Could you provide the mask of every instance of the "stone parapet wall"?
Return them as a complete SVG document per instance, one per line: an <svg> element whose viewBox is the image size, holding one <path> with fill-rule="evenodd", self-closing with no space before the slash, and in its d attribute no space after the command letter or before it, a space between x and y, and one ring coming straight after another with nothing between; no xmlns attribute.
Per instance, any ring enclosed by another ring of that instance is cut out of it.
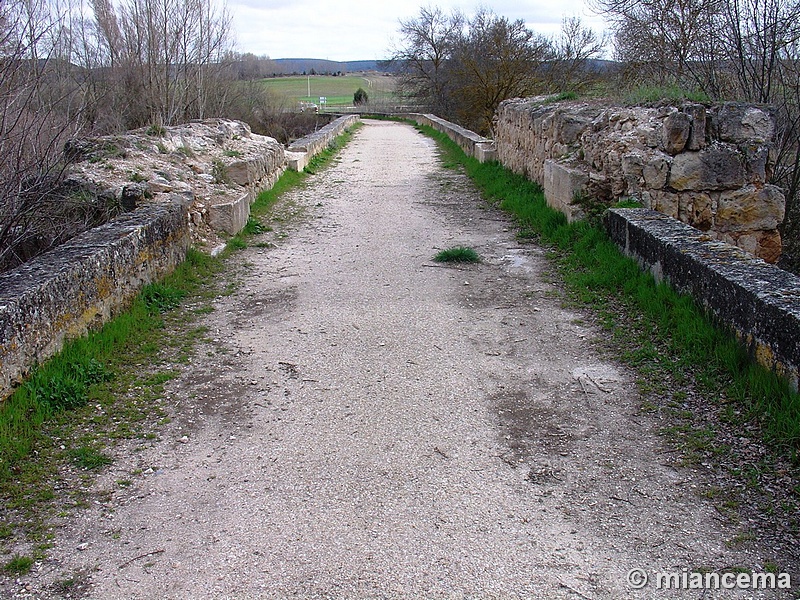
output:
<svg viewBox="0 0 800 600"><path fill-rule="evenodd" d="M314 132L291 143L287 149L287 154L290 168L297 171L302 171L311 159L328 148L337 136L341 135L344 131L357 123L360 119L359 115L352 114L342 116Z"/></svg>
<svg viewBox="0 0 800 600"><path fill-rule="evenodd" d="M164 276L184 260L190 239L187 214L188 198L174 194L163 203L147 206L85 233L62 246L0 276L0 399L5 398L34 365L55 354L62 347L65 340L83 335L91 328L99 326L128 304L143 286Z"/></svg>
<svg viewBox="0 0 800 600"><path fill-rule="evenodd" d="M405 116L420 125L425 125L445 134L460 147L465 153L481 162L496 160L495 145L493 141L467 129L431 114L412 113Z"/></svg>
<svg viewBox="0 0 800 600"><path fill-rule="evenodd" d="M499 106L495 126L496 157L504 166L542 184L548 203L574 219L582 217L586 200L610 207L621 199L637 199L644 207L656 210L706 232L711 238L729 242L771 263L778 260L782 245L778 228L784 217L785 199L781 189L769 184L774 158L775 122L767 108L737 103L664 105L657 107L620 107L597 102L549 102L547 98L510 99Z"/></svg>
<svg viewBox="0 0 800 600"><path fill-rule="evenodd" d="M788 379L797 390L800 370L800 278L746 254L740 249L726 243L709 239L708 235L661 213L646 209L611 209L605 214L606 224L610 236L625 253L635 258L659 280L667 280L675 288L691 295L724 325L731 328L758 362Z"/></svg>

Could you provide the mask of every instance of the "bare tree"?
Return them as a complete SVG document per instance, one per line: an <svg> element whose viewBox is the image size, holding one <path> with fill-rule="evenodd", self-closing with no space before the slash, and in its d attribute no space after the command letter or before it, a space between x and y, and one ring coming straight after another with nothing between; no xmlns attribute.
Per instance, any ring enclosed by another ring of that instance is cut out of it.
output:
<svg viewBox="0 0 800 600"><path fill-rule="evenodd" d="M400 29L404 45L393 53L392 62L400 67L400 88L417 101L427 106L431 111L445 116L450 114L451 90L452 79L447 67L465 24L465 18L459 11L446 15L439 7L422 7L417 18L400 21Z"/></svg>
<svg viewBox="0 0 800 600"><path fill-rule="evenodd" d="M147 125L169 125L192 118L202 118L222 110L227 87L217 85L222 77L232 75L227 67L231 46L231 18L226 8L218 8L214 0L126 0L116 8L107 0L92 0L100 46L107 60L105 75L106 90L116 95L112 103L123 111L125 127L132 128Z"/></svg>
<svg viewBox="0 0 800 600"><path fill-rule="evenodd" d="M592 80L592 72L588 67L591 60L600 58L604 53L604 48L608 41L606 35L599 36L590 28L584 25L579 17L564 17L560 34L552 43L553 59L546 72L546 78L548 82L549 92L563 92L578 91L586 87Z"/></svg>
<svg viewBox="0 0 800 600"><path fill-rule="evenodd" d="M62 7L32 0L24 3L0 3L0 147L0 270L15 266L33 255L54 245L95 219L97 207L91 198L65 191L62 182L67 164L62 149L65 142L82 129L84 104L70 60L73 49L70 27L70 12Z"/></svg>
<svg viewBox="0 0 800 600"><path fill-rule="evenodd" d="M552 58L552 50L548 39L529 31L522 20L511 21L482 8L469 23L468 30L457 43L453 58L453 71L456 84L454 97L455 111L461 123L481 133L487 134L491 132L492 121L499 103L511 97L527 95L533 92L538 81L537 70L544 61Z"/></svg>
<svg viewBox="0 0 800 600"><path fill-rule="evenodd" d="M530 32L521 20L513 21L496 15L488 9L482 9L469 21L460 13L445 14L440 8L421 8L418 17L400 23L404 45L394 52L392 61L399 67L401 75L401 88L433 112L484 133L490 132L493 115L500 102L512 96L529 93L537 80L536 68L551 55L549 41Z"/></svg>
<svg viewBox="0 0 800 600"><path fill-rule="evenodd" d="M71 156L63 151L66 142L79 135L151 125L164 125L223 112L229 101L231 86L222 83L233 78L226 62L230 54L230 17L224 8L218 9L215 0L124 0L118 5L109 0L90 0L90 5L79 0L0 0L0 269L11 267L87 228L100 223L116 210L114 199L103 199L88 190L66 185L64 176Z"/></svg>
<svg viewBox="0 0 800 600"><path fill-rule="evenodd" d="M669 84L698 86L711 95L717 91L713 86L715 71L707 72L708 68L718 67L721 56L717 34L720 27L721 0L593 0L594 7L605 15L613 27L616 58L630 67L628 73L636 79L662 85Z"/></svg>
<svg viewBox="0 0 800 600"><path fill-rule="evenodd" d="M594 0L595 7L603 11L614 25L616 55L630 66L629 71L642 78L662 84L673 83L686 90L700 90L713 100L735 100L771 104L774 108L778 126L777 155L772 180L785 190L787 201L782 233L785 250L782 264L800 273L800 68L800 2L793 0Z"/></svg>

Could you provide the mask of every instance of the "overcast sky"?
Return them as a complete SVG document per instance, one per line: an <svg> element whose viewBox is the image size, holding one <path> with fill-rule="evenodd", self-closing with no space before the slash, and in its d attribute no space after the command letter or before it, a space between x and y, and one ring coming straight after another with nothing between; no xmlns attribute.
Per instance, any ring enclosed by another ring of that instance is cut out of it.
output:
<svg viewBox="0 0 800 600"><path fill-rule="evenodd" d="M549 36L558 33L563 16L580 16L586 25L590 25L599 33L603 28L602 19L593 14L584 0L499 0L470 3L447 0L436 2L412 0L349 0L345 2L325 0L228 0L228 6L233 14L233 23L238 51L278 58L316 58L340 61L385 59L390 56L392 48L400 42L398 32L400 19L417 17L421 6L438 6L448 12L455 7L469 15L479 6L488 7L498 15L514 20L521 19L535 32Z"/></svg>

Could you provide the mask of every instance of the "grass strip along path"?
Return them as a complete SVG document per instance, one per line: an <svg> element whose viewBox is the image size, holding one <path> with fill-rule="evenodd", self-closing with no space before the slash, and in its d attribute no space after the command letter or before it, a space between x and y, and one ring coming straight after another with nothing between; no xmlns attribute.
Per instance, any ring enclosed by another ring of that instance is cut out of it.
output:
<svg viewBox="0 0 800 600"><path fill-rule="evenodd" d="M162 281L145 286L127 310L87 337L69 341L57 355L33 370L29 378L0 407L0 547L7 557L0 556L0 566L9 576L28 572L34 561L46 557L53 535L51 520L65 517L70 510L87 505L87 491L97 470L111 462L110 454L117 440L138 438L144 446L157 439L157 427L169 421L163 406L164 386L176 373L161 366L176 359L183 364L191 357L196 342L209 334L205 327L196 325L196 318L214 309L209 302L218 294L231 294L232 288L218 289L217 280L231 254L247 246L248 238L267 229L259 220L286 191L303 185L308 176L325 166L352 136L353 128L336 139L328 150L315 157L304 172L286 171L274 187L261 193L251 208L252 217L243 231L229 240L225 252L214 258L191 248L184 263ZM23 554L17 547L31 547Z"/></svg>

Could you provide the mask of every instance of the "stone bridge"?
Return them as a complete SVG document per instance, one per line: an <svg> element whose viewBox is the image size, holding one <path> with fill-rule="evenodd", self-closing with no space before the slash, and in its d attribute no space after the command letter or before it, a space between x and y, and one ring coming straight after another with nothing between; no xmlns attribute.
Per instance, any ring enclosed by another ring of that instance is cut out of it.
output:
<svg viewBox="0 0 800 600"><path fill-rule="evenodd" d="M494 160L541 183L549 203L572 219L580 217L588 199L596 205L610 206L620 199L637 199L647 210L610 210L607 217L609 231L620 246L655 274L690 294L736 332L758 360L788 378L796 387L800 362L800 314L797 278L757 259L774 262L781 252L778 226L783 218L784 200L779 189L769 184L775 128L771 115L765 108L738 104L667 106L656 108L615 107L597 103L552 103L547 97L503 102L497 116L497 140L488 140L433 115L406 115L413 120L447 133L470 155L481 161ZM270 138L252 134L245 124L221 120L170 128L158 139L140 131L78 146L85 160L79 162L75 177L137 209L0 278L0 393L7 394L35 364L56 352L67 337L79 335L114 315L144 285L174 268L191 242L210 250L243 227L258 191L271 186L286 168L301 169L339 133L358 118L348 115L285 149ZM127 175L133 169L145 183L131 183Z"/></svg>
<svg viewBox="0 0 800 600"><path fill-rule="evenodd" d="M156 439L127 439L107 448L115 460L92 480L88 505L64 517L48 542L48 557L20 579L0 578L0 597L58 598L68 577L86 598L107 600L139 598L336 599L452 599L642 600L660 597L792 598L789 578L800 577L798 531L767 521L762 505L740 518L722 518L719 475L703 465L689 468L659 432L672 419L643 408L636 375L596 343L605 334L590 315L565 303L543 249L518 242L512 218L484 202L468 176L441 163L436 143L407 124L366 119L334 162L274 205L276 229L235 254L219 284L241 281L233 290L189 307L208 332L190 361L158 365L175 376L164 385L163 409L171 418L158 426ZM460 245L474 248L483 260L479 264L447 265L431 260L439 250ZM714 589L713 576L729 585L775 566L773 589ZM661 590L659 575L691 571L711 589ZM633 248L643 236L630 229L639 219L620 214ZM453 130L467 147L472 136Z"/></svg>

